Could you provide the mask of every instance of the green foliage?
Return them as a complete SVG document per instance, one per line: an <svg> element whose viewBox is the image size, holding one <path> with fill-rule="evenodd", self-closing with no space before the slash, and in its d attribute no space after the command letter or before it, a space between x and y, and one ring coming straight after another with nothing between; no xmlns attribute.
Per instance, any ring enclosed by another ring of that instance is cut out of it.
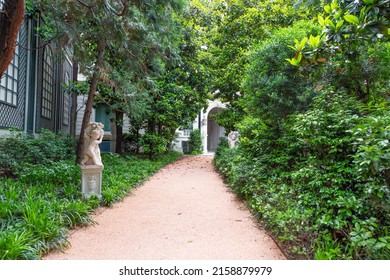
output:
<svg viewBox="0 0 390 280"><path fill-rule="evenodd" d="M202 152L202 143L201 134L200 130L196 129L197 130L193 130L190 132L189 143L189 150L190 154L201 154Z"/></svg>
<svg viewBox="0 0 390 280"><path fill-rule="evenodd" d="M388 142L389 106L386 102L365 105L343 92L328 91L317 96L313 105L305 112L293 115L283 123L280 130L276 132L259 119L245 118L239 128L241 141L238 149L217 148L215 163L218 169L237 193L246 199L265 227L276 236L291 258L343 259L386 259L390 258L389 233L389 209L390 204L389 187L389 146Z"/></svg>
<svg viewBox="0 0 390 280"><path fill-rule="evenodd" d="M173 138L172 137L166 138L161 135L160 135L155 132L149 133L151 132L147 132L142 135L140 142L140 145L142 150L144 154L148 155L150 159L151 159L166 152L169 147L169 140L173 140Z"/></svg>
<svg viewBox="0 0 390 280"><path fill-rule="evenodd" d="M252 59L250 55L257 44L270 37L272 30L279 27L286 27L292 25L295 21L306 18L304 9L292 9L294 1L267 1L251 0L227 1L223 0L211 1L191 1L191 12L194 16L191 22L195 28L194 34L198 43L199 53L198 66L206 75L206 80L210 99L217 99L228 103L228 109L219 114L216 120L218 124L229 130L236 130L236 124L243 118L245 105L240 102L241 97L246 95L246 89L242 87L243 78L246 70Z"/></svg>
<svg viewBox="0 0 390 280"><path fill-rule="evenodd" d="M387 67L382 65L382 61L388 61L390 57L385 49L389 47L388 43L390 22L388 16L390 9L390 1L368 1L324 1L330 4L323 3L324 14L319 14L317 18L322 30L322 36L307 36L302 39L295 39L294 56L286 59L291 65L298 66L302 71L306 70L306 76L316 79L321 88L325 84L330 84L335 87L343 88L367 103L381 93L377 89L386 83L385 95L388 90L388 78L382 75L388 72Z"/></svg>
<svg viewBox="0 0 390 280"><path fill-rule="evenodd" d="M241 104L245 111L251 115L256 117L260 117L268 123L275 123L275 120L281 120L293 112L305 109L309 103L314 91L312 87L312 81L304 78L296 68L286 63L285 58L290 53L294 52L284 46L297 37L301 37L307 34L319 32L319 27L307 22L298 22L293 27L278 29L269 39L262 42L256 49L251 56L250 63L243 82L244 91L248 93L244 95ZM296 41L297 46L292 48L304 49L305 40L301 42Z"/></svg>
<svg viewBox="0 0 390 280"><path fill-rule="evenodd" d="M80 168L74 164L74 159L44 165L28 166L21 170L13 180L4 178L0 180L0 259L38 259L51 250L67 246L66 234L68 229L93 223L91 216L92 211L100 205L109 206L126 196L130 190L138 185L149 176L164 165L178 159L179 153L171 153L152 161L130 156L121 157L114 154L102 154L104 165L103 179L102 202L95 197L84 200L81 193L81 179Z"/></svg>
<svg viewBox="0 0 390 280"><path fill-rule="evenodd" d="M139 140L141 136L138 129L131 129L130 132L126 133L123 134L123 136L122 151L125 153L138 154L139 152L140 145Z"/></svg>
<svg viewBox="0 0 390 280"><path fill-rule="evenodd" d="M90 1L86 4L82 1L52 0L30 0L28 4L28 11L39 11L43 24L39 29L41 36L49 43L54 43L58 46L57 50L64 50L71 41L72 47L72 58L79 66L80 72L86 76L89 81L87 85L88 99L86 103L80 136L80 142L77 153L77 161L81 161L83 151L85 143L84 131L90 118L95 96L99 95L101 101L110 106L110 110L116 113L120 112L116 121L117 127L121 127L123 113L128 113L138 119L144 117L143 113L130 112L132 101L137 100L134 96L140 94L144 96L145 91L151 93L150 85L164 72L164 68L169 65L175 65L179 61L178 52L178 45L181 27L176 19L176 12L180 13L185 5L184 0L146 1L123 1L115 4L110 1ZM98 87L99 80L111 89L106 94L100 94ZM121 130L117 129L118 133L118 152L121 152ZM80 92L83 88L71 86L72 92ZM136 108L143 108L138 102ZM105 30L111 30L108 34Z"/></svg>
<svg viewBox="0 0 390 280"><path fill-rule="evenodd" d="M356 174L356 179L360 181L358 186L364 191L365 198L370 202L370 209L378 219L380 223L390 220L390 192L389 188L390 182L390 146L389 142L390 130L390 117L389 106L387 102L376 104L369 104L362 108L365 114L351 130L352 135L354 152L353 161L358 167Z"/></svg>
<svg viewBox="0 0 390 280"><path fill-rule="evenodd" d="M42 130L38 138L35 138L28 136L21 132L13 132L9 138L0 139L0 170L9 175L10 175L16 172L20 169L24 169L26 166L31 165L50 164L56 161L62 160L67 158L74 153L71 137L61 134L56 134L47 130Z"/></svg>
<svg viewBox="0 0 390 280"><path fill-rule="evenodd" d="M209 68L213 78L211 87L213 92L217 91L216 96L222 100L231 102L239 98L238 92L243 92L241 87L242 77L247 65L250 61L249 54L253 46L262 40L268 37L271 30L276 27L289 26L295 21L305 16L290 8L295 1L265 1L251 0L249 1L203 1L204 5L208 7L208 11L212 19L212 23L207 22L201 25L207 32L205 42L212 57L209 63Z"/></svg>
<svg viewBox="0 0 390 280"><path fill-rule="evenodd" d="M376 41L381 38L390 36L388 30L390 26L388 15L390 8L390 3L388 0L380 1L369 0L357 1L347 0L349 1L333 1L328 5L323 6L327 17L323 20L324 32L327 35L325 40L330 41L339 42L343 39L353 43L357 43L363 41Z"/></svg>

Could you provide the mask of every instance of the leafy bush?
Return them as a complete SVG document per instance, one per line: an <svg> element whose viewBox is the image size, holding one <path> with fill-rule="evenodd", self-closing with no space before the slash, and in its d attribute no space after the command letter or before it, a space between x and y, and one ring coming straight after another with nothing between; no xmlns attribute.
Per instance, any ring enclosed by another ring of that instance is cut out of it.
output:
<svg viewBox="0 0 390 280"><path fill-rule="evenodd" d="M131 189L139 184L162 166L175 160L179 157L180 153L169 153L152 161L136 157L126 156L122 157L114 154L103 154L102 156L105 167L103 172L102 201L94 197L84 201L81 191L81 179L80 168L74 164L74 158L47 165L28 165L22 170L18 170L13 179L7 178L0 179L0 259L38 259L51 250L67 246L66 233L69 228L91 224L93 221L90 215L92 211L100 205L109 206L126 196Z"/></svg>
<svg viewBox="0 0 390 280"><path fill-rule="evenodd" d="M141 136L138 131L139 130L132 130L131 132L123 134L123 138L122 149L124 153L128 153L137 154L140 152L140 145L139 141Z"/></svg>
<svg viewBox="0 0 390 280"><path fill-rule="evenodd" d="M61 134L56 134L48 130L42 130L38 138L34 138L21 132L13 132L10 137L4 139L0 139L0 170L4 173L11 174L16 173L18 169L22 169L27 165L33 165L50 164L57 161L66 159L74 153L71 137Z"/></svg>
<svg viewBox="0 0 390 280"><path fill-rule="evenodd" d="M309 110L304 113L294 115L285 121L277 133L259 119L251 118L244 119L240 126L241 142L238 149L218 148L214 161L219 171L225 175L227 181L237 193L246 199L266 228L276 236L291 258L344 259L390 259L389 215L390 211L389 180L389 106L387 102L365 105L342 92L330 92L319 95Z"/></svg>
<svg viewBox="0 0 390 280"><path fill-rule="evenodd" d="M201 154L202 152L202 143L201 134L200 130L196 129L197 130L193 130L190 132L189 143L189 150L190 154Z"/></svg>
<svg viewBox="0 0 390 280"><path fill-rule="evenodd" d="M169 140L166 138L159 135L155 133L150 133L146 132L148 133L143 134L140 141L140 147L144 154L148 155L150 159L151 159L166 152L169 145Z"/></svg>
<svg viewBox="0 0 390 280"><path fill-rule="evenodd" d="M250 59L250 63L243 81L243 91L248 93L243 96L243 108L253 116L260 117L269 124L274 123L292 113L296 110L301 110L306 109L313 95L312 81L303 78L299 73L297 68L285 62L286 57L291 57L294 51L286 47L295 38L301 37L311 33L315 34L320 32L320 27L308 22L297 22L291 27L285 28L275 31L269 39L261 42L252 53Z"/></svg>

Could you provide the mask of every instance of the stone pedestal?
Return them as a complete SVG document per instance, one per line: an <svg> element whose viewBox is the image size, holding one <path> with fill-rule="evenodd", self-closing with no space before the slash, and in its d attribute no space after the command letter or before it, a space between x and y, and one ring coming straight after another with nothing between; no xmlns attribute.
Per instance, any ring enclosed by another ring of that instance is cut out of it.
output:
<svg viewBox="0 0 390 280"><path fill-rule="evenodd" d="M85 166L80 166L82 173L82 192L85 198L88 198L92 196L97 196L100 200L101 198L102 180L102 176L103 166L99 165L83 165Z"/></svg>

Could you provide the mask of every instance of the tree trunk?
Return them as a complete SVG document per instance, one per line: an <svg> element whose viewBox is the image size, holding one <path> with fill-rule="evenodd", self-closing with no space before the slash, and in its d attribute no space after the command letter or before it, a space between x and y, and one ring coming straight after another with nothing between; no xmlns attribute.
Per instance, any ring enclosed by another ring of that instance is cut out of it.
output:
<svg viewBox="0 0 390 280"><path fill-rule="evenodd" d="M5 0L1 11L0 12L0 72L0 78L6 70L14 55L18 33L19 30L24 18L25 10L25 0Z"/></svg>
<svg viewBox="0 0 390 280"><path fill-rule="evenodd" d="M85 137L84 133L90 121L91 114L94 101L94 98L96 94L99 77L100 71L100 67L102 63L104 52L106 47L106 43L103 37L98 43L98 51L94 71L93 75L91 79L91 83L89 91L86 105L81 127L80 136L77 153L76 163L80 164L82 160L84 154L85 144Z"/></svg>
<svg viewBox="0 0 390 280"><path fill-rule="evenodd" d="M117 111L115 112L116 116L115 118L116 122L116 140L115 153L120 154L122 154L122 148L123 130L123 119L124 113L119 111Z"/></svg>

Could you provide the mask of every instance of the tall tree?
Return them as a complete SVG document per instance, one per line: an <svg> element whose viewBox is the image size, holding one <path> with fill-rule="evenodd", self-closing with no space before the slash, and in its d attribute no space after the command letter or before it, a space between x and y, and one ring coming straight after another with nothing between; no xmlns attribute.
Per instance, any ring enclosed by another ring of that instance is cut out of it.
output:
<svg viewBox="0 0 390 280"><path fill-rule="evenodd" d="M242 86L243 79L247 67L250 62L249 55L255 45L260 41L265 39L270 36L272 29L285 26L290 26L294 21L306 17L305 12L294 10L292 6L295 0L281 1L237 0L219 0L213 1L199 0L191 1L196 8L199 14L203 15L197 23L205 32L202 33L203 46L208 52L210 59L206 65L210 73L210 90L213 94L213 98L218 98L223 101L228 103L228 109L217 115L217 122L229 130L235 130L235 124L241 120L244 113L239 101L246 94Z"/></svg>
<svg viewBox="0 0 390 280"><path fill-rule="evenodd" d="M55 40L58 44L71 43L74 48L74 55L80 66L80 70L89 77L90 85L80 135L80 142L77 153L77 162L80 162L84 149L84 131L90 119L95 96L97 92L97 85L100 78L105 74L109 75L114 66L110 64L112 57L109 53L114 53L119 57L122 64L137 77L147 77L149 72L153 72L153 65L157 58L168 58L170 41L170 27L172 11L181 9L183 0L157 0L137 1L91 0L87 1L81 0L72 1L60 0L49 1L45 0L31 0L39 9L46 21L46 27L43 33L50 40Z"/></svg>
<svg viewBox="0 0 390 280"><path fill-rule="evenodd" d="M382 56L376 51L388 47L389 42L390 14L390 0L377 1L373 0L363 0L359 1L347 0L329 0L322 4L322 12L318 15L317 19L322 28L322 36L313 37L297 38L293 47L295 51L294 57L286 60L296 66L305 66L305 68L314 68L307 73L318 75L316 79L320 80L325 84L331 84L340 88L344 88L348 93L354 94L361 100L368 102L372 98L373 89L378 83L382 83L382 75L387 67L382 67L383 60L377 57Z"/></svg>
<svg viewBox="0 0 390 280"><path fill-rule="evenodd" d="M269 36L272 29L276 27L290 26L296 20L302 18L301 14L297 13L291 7L294 1L290 0L286 1L233 0L219 0L209 4L214 11L214 14L217 18L211 32L212 36L208 47L213 56L211 67L214 80L213 90L217 92L217 97L230 102L239 98L244 94L241 87L242 79L248 62L248 56L254 45Z"/></svg>
<svg viewBox="0 0 390 280"><path fill-rule="evenodd" d="M4 0L0 2L0 63L0 78L6 70L13 57L15 49L18 33L19 30L24 18L25 6L25 0Z"/></svg>
<svg viewBox="0 0 390 280"><path fill-rule="evenodd" d="M112 54L111 65L115 65L110 78L115 83L114 90L99 95L96 101L106 104L115 116L116 136L116 152L121 152L123 113L130 117L132 126L145 129L146 135L142 137L134 137L142 141L143 147L150 157L169 149L175 136L175 132L178 127L187 128L193 121L201 109L206 106L207 76L205 69L202 64L204 52L196 36L198 25L194 23L196 16L193 7L186 7L182 14L175 14L174 18L175 24L172 29L171 46L169 52L170 60L160 60L160 63L145 63L153 73L147 80L138 79L130 72L123 67L123 63L119 58L118 54ZM172 52L178 54L173 57Z"/></svg>

